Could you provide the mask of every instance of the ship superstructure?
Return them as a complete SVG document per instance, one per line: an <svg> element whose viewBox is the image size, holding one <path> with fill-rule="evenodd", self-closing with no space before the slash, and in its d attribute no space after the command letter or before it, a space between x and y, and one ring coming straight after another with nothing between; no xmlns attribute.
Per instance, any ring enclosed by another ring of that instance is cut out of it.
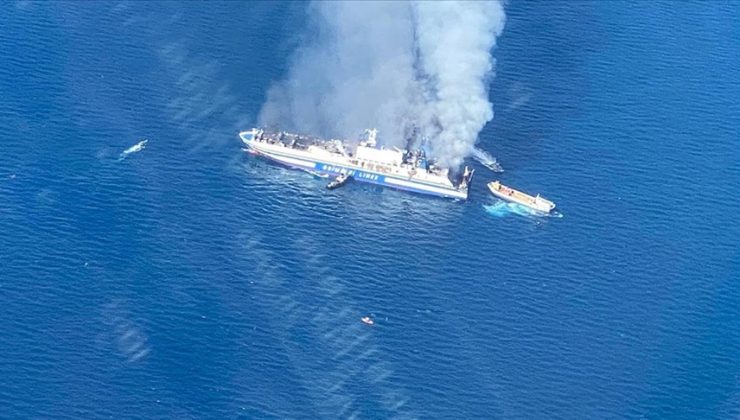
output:
<svg viewBox="0 0 740 420"><path fill-rule="evenodd" d="M267 132L261 129L255 128L238 133L249 152L283 164L287 166L321 174L337 176L345 174L360 182L366 182L419 193L459 199L467 199L469 186L474 171L466 167L461 175L454 176L449 169L436 165L434 161L428 159L422 150L409 151L396 148L384 148L377 145L377 130L366 130L359 142L352 146L350 142L334 139L327 140L315 137L283 132Z"/></svg>

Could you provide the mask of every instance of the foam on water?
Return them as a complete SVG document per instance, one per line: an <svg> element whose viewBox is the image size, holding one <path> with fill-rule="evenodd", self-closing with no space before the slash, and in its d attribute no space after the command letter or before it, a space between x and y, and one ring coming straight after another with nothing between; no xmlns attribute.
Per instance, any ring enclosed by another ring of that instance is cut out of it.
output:
<svg viewBox="0 0 740 420"><path fill-rule="evenodd" d="M322 174L322 173L311 170L307 170L305 171L317 178L323 178L321 179L329 178L329 175L327 174Z"/></svg>
<svg viewBox="0 0 740 420"><path fill-rule="evenodd" d="M496 217L506 217L512 215L517 215L532 218L563 218L562 214L557 212L549 213L545 213L534 210L522 205L515 203L506 202L502 200L498 200L494 203L489 205L483 205L483 207L489 215Z"/></svg>

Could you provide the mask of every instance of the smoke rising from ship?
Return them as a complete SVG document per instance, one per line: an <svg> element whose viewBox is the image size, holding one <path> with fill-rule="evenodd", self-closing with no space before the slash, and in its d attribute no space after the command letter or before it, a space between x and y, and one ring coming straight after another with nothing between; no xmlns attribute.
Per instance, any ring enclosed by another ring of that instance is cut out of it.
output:
<svg viewBox="0 0 740 420"><path fill-rule="evenodd" d="M308 33L292 57L286 79L274 84L269 90L258 121L264 127L278 127L330 137L354 137L366 127L378 127L383 144L402 147L412 140L427 139L429 152L444 165L457 168L473 150L479 132L493 117L493 109L488 97L488 83L493 73L494 62L491 52L504 26L505 14L500 1L474 2L313 2L308 7Z"/></svg>

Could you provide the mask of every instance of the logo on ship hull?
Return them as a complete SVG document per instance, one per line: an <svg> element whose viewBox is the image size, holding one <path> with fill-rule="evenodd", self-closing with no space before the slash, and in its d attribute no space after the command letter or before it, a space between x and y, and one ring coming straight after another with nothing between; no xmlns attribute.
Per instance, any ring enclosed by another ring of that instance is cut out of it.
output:
<svg viewBox="0 0 740 420"><path fill-rule="evenodd" d="M362 171L355 170L335 165L319 163L315 163L315 169L322 171L334 173L343 173L356 178L363 179L376 182L384 182L385 178L384 176L362 172Z"/></svg>

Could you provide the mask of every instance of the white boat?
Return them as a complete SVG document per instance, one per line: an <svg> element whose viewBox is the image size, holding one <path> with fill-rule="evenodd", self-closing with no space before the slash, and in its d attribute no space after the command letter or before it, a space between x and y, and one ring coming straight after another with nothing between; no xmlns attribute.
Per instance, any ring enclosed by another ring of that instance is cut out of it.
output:
<svg viewBox="0 0 740 420"><path fill-rule="evenodd" d="M125 159L128 155L142 151L145 147L148 142L147 138L143 140L121 152L119 156L119 160Z"/></svg>
<svg viewBox="0 0 740 420"><path fill-rule="evenodd" d="M474 171L466 167L461 175L453 175L449 168L440 167L432 160L428 159L423 151L409 151L396 148L386 148L377 146L376 142L377 130L366 130L363 137L358 141L353 143L335 139L327 140L314 137L283 132L269 132L255 128L250 130L240 132L239 136L249 152L293 168L334 176L345 174L357 181L371 183L424 194L461 199L467 199L469 186Z"/></svg>
<svg viewBox="0 0 740 420"><path fill-rule="evenodd" d="M542 197L538 193L535 197L525 193L503 185L499 181L496 181L488 183L488 187L492 194L504 200L516 203L541 212L549 213L556 207L554 203Z"/></svg>
<svg viewBox="0 0 740 420"><path fill-rule="evenodd" d="M332 181L327 186L328 189L334 189L344 185L350 179L350 175L344 173L342 174L341 174Z"/></svg>

